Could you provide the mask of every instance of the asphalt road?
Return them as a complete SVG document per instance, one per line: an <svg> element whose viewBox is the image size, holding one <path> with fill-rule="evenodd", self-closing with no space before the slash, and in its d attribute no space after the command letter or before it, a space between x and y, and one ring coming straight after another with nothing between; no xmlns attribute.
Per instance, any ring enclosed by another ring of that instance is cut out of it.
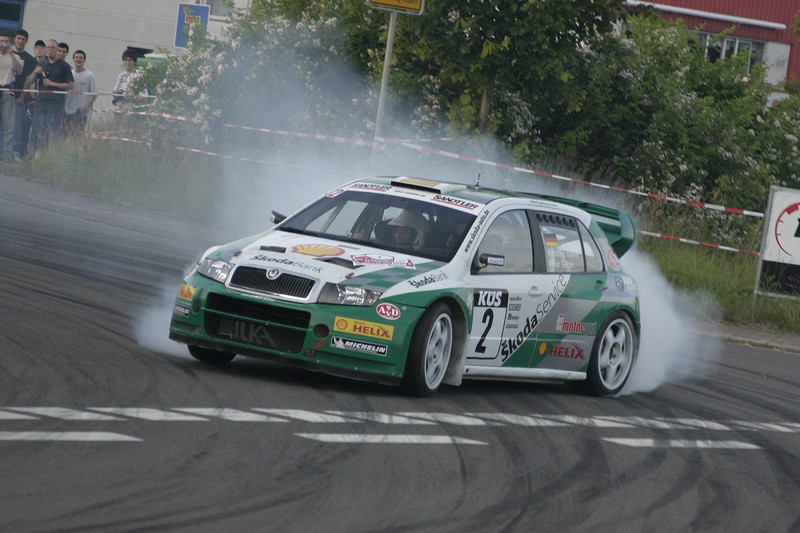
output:
<svg viewBox="0 0 800 533"><path fill-rule="evenodd" d="M232 235L81 198L19 179L0 177L0 531L115 531L119 530L252 531L744 531L800 531L800 355L727 343L712 371L703 378L662 385L653 392L603 400L579 396L566 387L492 382L468 382L459 388L445 387L431 399L408 398L389 388L292 370L241 357L225 368L206 367L166 340L169 302L185 269L207 246Z"/></svg>

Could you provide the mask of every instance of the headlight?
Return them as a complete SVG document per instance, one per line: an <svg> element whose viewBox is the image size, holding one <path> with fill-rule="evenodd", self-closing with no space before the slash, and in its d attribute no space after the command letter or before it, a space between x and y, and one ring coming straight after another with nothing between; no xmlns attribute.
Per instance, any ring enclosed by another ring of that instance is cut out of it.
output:
<svg viewBox="0 0 800 533"><path fill-rule="evenodd" d="M203 275L224 284L232 268L231 264L225 261L211 258L206 258L201 261L198 272Z"/></svg>
<svg viewBox="0 0 800 533"><path fill-rule="evenodd" d="M382 293L377 291L364 289L359 287L340 285L328 283L323 287L317 302L322 303L359 306L370 306L376 302Z"/></svg>

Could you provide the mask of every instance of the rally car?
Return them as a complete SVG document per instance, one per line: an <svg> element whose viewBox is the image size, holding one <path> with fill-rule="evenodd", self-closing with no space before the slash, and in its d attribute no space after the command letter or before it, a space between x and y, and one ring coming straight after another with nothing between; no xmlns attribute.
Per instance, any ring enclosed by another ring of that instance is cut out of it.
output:
<svg viewBox="0 0 800 533"><path fill-rule="evenodd" d="M640 327L637 283L623 271L619 259L634 244L636 230L627 212L565 198L520 193L407 177L377 177L354 181L332 191L288 217L272 211L273 227L263 233L207 250L185 278L177 294L170 327L170 339L187 344L192 357L210 364L228 364L237 354L267 359L335 375L397 385L412 395L428 396L443 384L460 385L464 378L542 382L573 382L581 390L599 396L614 396L623 388L637 358Z"/></svg>

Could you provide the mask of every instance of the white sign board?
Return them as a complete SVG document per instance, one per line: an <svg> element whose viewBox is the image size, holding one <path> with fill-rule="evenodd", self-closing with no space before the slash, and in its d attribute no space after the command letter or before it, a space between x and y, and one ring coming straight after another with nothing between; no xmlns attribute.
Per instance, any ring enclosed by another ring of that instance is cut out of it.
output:
<svg viewBox="0 0 800 533"><path fill-rule="evenodd" d="M765 218L760 260L756 282L756 292L763 288L764 281L768 281L767 291L779 295L791 295L800 296L800 190L772 186L770 190L770 198ZM770 280L763 279L766 274Z"/></svg>

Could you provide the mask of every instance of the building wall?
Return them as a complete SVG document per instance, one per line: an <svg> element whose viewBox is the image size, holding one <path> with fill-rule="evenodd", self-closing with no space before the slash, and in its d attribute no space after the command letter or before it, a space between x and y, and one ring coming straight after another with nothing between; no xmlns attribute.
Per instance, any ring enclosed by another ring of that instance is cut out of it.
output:
<svg viewBox="0 0 800 533"><path fill-rule="evenodd" d="M693 9L708 12L769 22L783 24L786 29L773 29L744 24L735 25L730 22L716 20L712 17L689 16L661 11L662 16L670 20L683 19L687 26L712 33L719 33L735 26L732 35L773 44L766 47L768 55L765 59L770 72L768 82L775 83L786 78L800 80L800 52L797 35L794 29L794 17L800 10L800 0L656 0L653 4Z"/></svg>
<svg viewBox="0 0 800 533"><path fill-rule="evenodd" d="M61 0L27 0L23 20L23 27L30 35L26 50L32 54L35 40L52 38L71 46L68 59L71 64L71 55L74 50L81 49L87 53L87 68L93 71L97 79L98 92L110 93L122 68L121 56L126 47L132 47L155 50L164 49L170 54L181 53L174 47L179 3L207 4L204 0ZM224 18L211 16L208 28L210 36L218 36L224 24ZM110 107L110 96L98 97L96 107ZM245 8L248 4L248 0L236 0L237 5Z"/></svg>

